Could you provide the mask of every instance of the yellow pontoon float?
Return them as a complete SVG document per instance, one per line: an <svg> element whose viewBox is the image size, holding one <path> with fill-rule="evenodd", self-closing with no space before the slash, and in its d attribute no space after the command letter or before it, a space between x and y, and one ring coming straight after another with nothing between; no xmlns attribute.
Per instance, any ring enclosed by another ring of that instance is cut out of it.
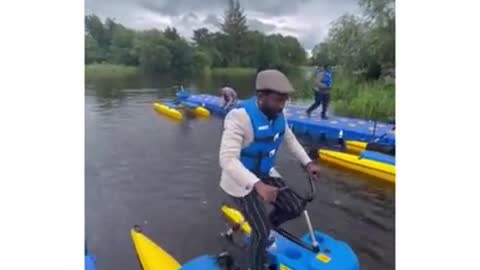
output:
<svg viewBox="0 0 480 270"><path fill-rule="evenodd" d="M170 107L164 104L158 103L159 102L154 102L153 105L154 109L158 112L173 119L177 120L181 120L183 119L183 115L180 111L175 108Z"/></svg>
<svg viewBox="0 0 480 270"><path fill-rule="evenodd" d="M345 153L336 151L320 149L318 152L321 161L325 161L350 170L366 174L388 182L395 183L396 172L395 165L384 162L361 157L362 156Z"/></svg>

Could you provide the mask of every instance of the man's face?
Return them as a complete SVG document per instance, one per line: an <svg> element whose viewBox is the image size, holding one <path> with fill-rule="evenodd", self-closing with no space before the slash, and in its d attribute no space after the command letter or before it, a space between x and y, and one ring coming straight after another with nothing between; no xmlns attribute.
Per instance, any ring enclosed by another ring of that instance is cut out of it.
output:
<svg viewBox="0 0 480 270"><path fill-rule="evenodd" d="M260 94L259 99L259 106L262 112L270 118L274 118L283 111L284 108L287 100L289 99L289 96L285 94L271 93L269 94Z"/></svg>

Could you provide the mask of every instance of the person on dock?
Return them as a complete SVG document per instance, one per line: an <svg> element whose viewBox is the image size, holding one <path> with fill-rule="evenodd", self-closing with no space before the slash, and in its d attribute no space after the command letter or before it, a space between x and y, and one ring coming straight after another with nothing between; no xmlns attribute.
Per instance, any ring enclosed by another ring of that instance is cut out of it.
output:
<svg viewBox="0 0 480 270"><path fill-rule="evenodd" d="M256 96L245 102L242 107L233 109L226 115L219 153L219 160L222 171L220 186L235 202L252 228L251 239L248 254L250 270L258 270L263 269L266 262L265 250L268 245L273 243L273 239L269 237L271 228L275 229L285 222L299 216L303 211L303 206L297 197L286 186L280 175L274 168L278 149L283 142L297 160L299 160L309 174L317 176L318 172L318 167L310 158L288 126L283 110L290 95L294 90L288 78L281 71L269 69L258 72L256 79ZM268 216L263 202L271 203L275 207Z"/></svg>
<svg viewBox="0 0 480 270"><path fill-rule="evenodd" d="M226 110L235 105L238 99L236 91L231 87L226 87L228 86L221 88L221 92L223 97L223 103L222 108Z"/></svg>
<svg viewBox="0 0 480 270"><path fill-rule="evenodd" d="M323 65L318 67L315 77L314 94L315 99L314 102L306 111L307 116L310 117L312 111L316 109L322 104L322 108L321 117L323 119L328 119L326 115L327 110L330 102L330 90L332 86L333 82L332 72L327 65Z"/></svg>

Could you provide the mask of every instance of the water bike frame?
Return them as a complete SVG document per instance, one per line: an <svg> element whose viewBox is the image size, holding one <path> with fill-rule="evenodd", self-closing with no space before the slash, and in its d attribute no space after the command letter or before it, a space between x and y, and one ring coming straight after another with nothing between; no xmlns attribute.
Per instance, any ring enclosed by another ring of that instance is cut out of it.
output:
<svg viewBox="0 0 480 270"><path fill-rule="evenodd" d="M306 219L309 231L300 239L282 229L271 230L276 242L266 248L269 269L286 270L359 270L359 261L352 249L344 242L335 239L324 233L313 230L308 213L305 209L303 213ZM148 270L213 270L238 269L233 255L226 250L216 255L202 255L194 258L182 264L178 263L173 257L142 234L139 228L135 227L131 231L133 241L138 257L143 269ZM228 232L238 232L238 227L244 237L251 233L251 228L239 211L223 205L222 212L231 225ZM304 209L307 203L314 199L316 192L313 177L309 177L311 191L304 198L287 186L302 202Z"/></svg>
<svg viewBox="0 0 480 270"><path fill-rule="evenodd" d="M306 244L305 242L282 228L277 228L273 230L287 239L306 249L316 253L319 252L319 245L314 232L308 212L306 209L306 205L314 199L316 194L316 190L314 182L315 181L314 176L308 175L310 190L305 197L300 195L294 190L288 186L279 189L279 193L289 189L301 202L303 210L303 214L306 220L311 240L311 245ZM236 224L235 228L230 228L224 235L231 239L233 232L238 230L239 228L246 221L242 221L242 224Z"/></svg>
<svg viewBox="0 0 480 270"><path fill-rule="evenodd" d="M275 269L288 270L297 269L314 270L359 270L359 262L357 256L347 243L337 240L322 232L313 229L308 212L306 208L307 203L313 201L316 195L315 180L313 176L309 175L310 192L303 196L300 195L291 188L287 186L279 191L289 189L302 203L304 217L308 226L308 231L300 239L281 228L272 229L272 234L275 241L266 247L268 265ZM244 238L242 249L248 245L249 241L248 235L251 234L251 228L239 211L226 207L227 209L221 208L224 215L234 226L222 235L235 244L233 240L233 232L240 230ZM228 260L228 255L224 256L220 256L220 261ZM236 269L227 267L226 269ZM187 270L194 268L184 268Z"/></svg>

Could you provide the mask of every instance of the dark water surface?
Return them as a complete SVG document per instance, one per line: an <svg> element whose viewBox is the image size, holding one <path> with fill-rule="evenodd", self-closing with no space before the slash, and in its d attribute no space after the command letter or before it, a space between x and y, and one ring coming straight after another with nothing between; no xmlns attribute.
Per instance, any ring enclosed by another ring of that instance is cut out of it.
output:
<svg viewBox="0 0 480 270"><path fill-rule="evenodd" d="M152 110L151 102L159 98L173 95L174 91L160 85L146 86L133 83L98 82L94 84L87 84L85 109L86 127L86 232L89 250L97 256L98 269L113 269L122 270L140 269L131 242L129 231L133 224L141 224L147 235L182 262L204 253L218 253L223 248L216 235L225 228L218 206L226 198L218 186L221 172L218 163L218 153L221 134L222 119L214 117L208 120L188 119L182 123L173 122ZM360 258L361 268L375 270L394 269L395 255L395 195L394 186L381 184L364 177L321 165L322 180L318 187L316 200L309 205L309 211L314 227L350 244ZM277 167L289 184L304 191L308 186L303 173L287 149L282 149ZM297 235L307 232L305 221L301 218L286 224L286 228ZM316 149L310 142L302 140L307 150ZM222 83L218 81L209 88L213 91ZM248 91L250 81L243 87Z"/></svg>

